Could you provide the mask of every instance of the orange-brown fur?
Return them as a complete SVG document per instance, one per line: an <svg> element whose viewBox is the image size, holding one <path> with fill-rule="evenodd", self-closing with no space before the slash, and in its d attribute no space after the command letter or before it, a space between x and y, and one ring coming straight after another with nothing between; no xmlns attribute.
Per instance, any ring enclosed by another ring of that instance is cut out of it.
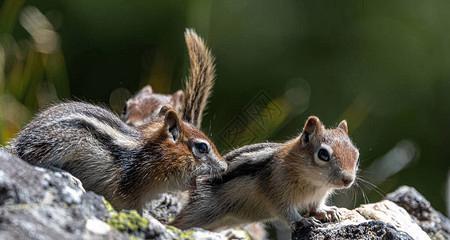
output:
<svg viewBox="0 0 450 240"><path fill-rule="evenodd" d="M155 197L160 193L168 191L186 190L197 175L204 174L217 174L226 169L226 164L211 141L198 129L180 119L175 111L166 107L161 108L159 117L137 129L126 124L110 111L94 105L80 102L68 102L55 105L38 114L9 144L8 148L24 160L43 167L56 167L68 171L82 182L85 189L101 194L118 209L141 209L145 202ZM200 145L204 147L204 151L199 150Z"/></svg>
<svg viewBox="0 0 450 240"><path fill-rule="evenodd" d="M152 121L158 117L159 110L164 106L170 106L176 111L180 113L182 108L183 103L184 95L183 91L179 90L172 94L162 94L154 93L152 88L149 84L143 88L134 96L127 101L122 117L126 123L136 127L144 125Z"/></svg>
<svg viewBox="0 0 450 240"><path fill-rule="evenodd" d="M287 142L280 152L277 159L283 159L283 164L287 165L291 172L290 176L291 176L297 179L301 178L309 180L314 180L319 183L324 182L325 178L318 178L317 172L320 168L320 166L311 166L306 164L302 161L294 160L299 158L299 156L314 156L315 146L316 147L322 143L329 145L333 150L333 156L338 156L339 161L336 161L337 167L342 170L342 172L348 173L354 175L356 170L357 160L359 157L359 152L348 139L348 131L344 120L337 128L331 129L326 129L324 125L317 118L313 120L319 127L315 129L314 137L310 140L314 143L307 145L303 144L301 136L291 141ZM308 125L303 128L307 129Z"/></svg>
<svg viewBox="0 0 450 240"><path fill-rule="evenodd" d="M332 207L325 206L325 202L330 193L336 189L349 187L353 182L356 176L359 153L348 136L346 122L341 122L337 128L327 130L317 117L308 117L301 135L284 143L264 143L245 146L231 152L224 156L225 160L229 162L229 168L223 175L206 179L198 182L196 189L191 190L191 199L172 224L182 229L193 227L202 227L210 229L278 218L290 224L304 220L300 213L304 212L322 220L336 220L338 211ZM323 156L325 149L329 157Z"/></svg>
<svg viewBox="0 0 450 240"><path fill-rule="evenodd" d="M188 50L190 65L190 70L185 84L184 91L179 90L172 94L164 94L154 93L150 85L146 86L142 89L133 97L128 100L125 107L123 118L128 124L135 126L140 126L151 121L158 115L160 109L164 106L169 106L177 111L183 120L192 124L198 128L201 128L201 122L207 103L208 98L211 94L214 83L215 73L214 58L202 39L193 30L189 29L185 31L185 39Z"/></svg>
<svg viewBox="0 0 450 240"><path fill-rule="evenodd" d="M135 180L138 184L127 184L126 187L135 186L130 188L123 189L119 188L124 201L135 202L137 209L141 208L147 198L142 199L142 192L152 192L153 189L160 187L154 185L164 183L171 185L171 181L175 181L175 189L180 188L180 189L188 187L195 175L196 167L201 164L192 154L189 144L189 141L193 139L204 139L212 143L205 134L188 123L177 119L179 126L180 134L177 141L173 142L170 138L166 129L165 123L157 120L146 125L139 127L146 142L143 147L144 151L148 151L149 155L155 151L162 157L155 163L149 162L140 166L137 170L136 174L141 175ZM220 154L214 144L210 144L214 155L220 157ZM162 109L161 112L171 111L176 115L172 110ZM167 190L174 189L174 187L167 186Z"/></svg>

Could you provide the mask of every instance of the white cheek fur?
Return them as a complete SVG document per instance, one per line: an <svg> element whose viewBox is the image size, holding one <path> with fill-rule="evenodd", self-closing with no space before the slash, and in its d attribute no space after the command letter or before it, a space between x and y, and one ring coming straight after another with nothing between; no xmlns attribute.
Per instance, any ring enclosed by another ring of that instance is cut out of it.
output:
<svg viewBox="0 0 450 240"><path fill-rule="evenodd" d="M318 153L319 149L323 148L327 150L329 152L330 156L331 157L333 153L333 149L327 144L322 143L321 145L314 154L314 158L315 162L319 165L324 165L329 163L329 161L324 161L320 159L319 160Z"/></svg>

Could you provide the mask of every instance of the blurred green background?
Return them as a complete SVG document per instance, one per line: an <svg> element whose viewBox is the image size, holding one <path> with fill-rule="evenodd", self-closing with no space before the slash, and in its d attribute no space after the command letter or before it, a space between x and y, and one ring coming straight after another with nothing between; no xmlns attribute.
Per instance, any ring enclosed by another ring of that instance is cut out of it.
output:
<svg viewBox="0 0 450 240"><path fill-rule="evenodd" d="M41 108L60 99L78 99L107 105L120 114L125 100L146 84L151 84L156 91L166 93L180 89L188 70L188 62L183 33L186 27L194 28L207 42L216 57L217 80L203 128L209 133L223 152L230 148L229 140L222 133L237 124L252 126L263 121L258 130L241 133L239 144L269 140L282 141L299 133L306 117L313 114L319 116L325 124L333 126L343 119L348 120L352 138L361 151L361 176L378 186L378 190L363 181L354 188L336 196L334 200L341 206L351 207L355 204L379 200L383 193L387 193L402 185L414 186L430 200L434 207L448 215L450 134L450 2L445 0L429 1L307 1L291 0L287 1L253 0L202 1L98 0L35 0L0 0L0 142L4 143ZM271 115L263 108L261 115L248 110L262 94L279 112Z"/></svg>

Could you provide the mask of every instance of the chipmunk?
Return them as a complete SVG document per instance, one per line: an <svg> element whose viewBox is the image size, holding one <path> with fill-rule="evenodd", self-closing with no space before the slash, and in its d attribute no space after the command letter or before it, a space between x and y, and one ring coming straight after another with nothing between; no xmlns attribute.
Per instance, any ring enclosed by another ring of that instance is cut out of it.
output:
<svg viewBox="0 0 450 240"><path fill-rule="evenodd" d="M167 94L162 94L154 93L152 87L149 85L147 85L131 98L127 100L123 111L121 117L126 123L132 126L138 127L146 124L150 122L159 117L159 113L160 109L164 106L169 106L179 113L182 113L182 109L184 97L184 93L181 89L177 91L171 95Z"/></svg>
<svg viewBox="0 0 450 240"><path fill-rule="evenodd" d="M229 164L228 170L222 175L198 180L196 189L191 190L191 195L187 204L171 224L182 229L194 227L200 227L210 229L278 218L290 224L299 223L314 223L318 220L337 220L339 216L337 208L324 205L327 198L335 189L347 188L351 186L355 179L358 165L359 151L352 143L348 135L348 128L345 120L340 123L337 128L327 130L318 117L312 116L307 119L301 135L284 143L263 143L246 146L228 153L224 157ZM301 217L302 212L317 219Z"/></svg>
<svg viewBox="0 0 450 240"><path fill-rule="evenodd" d="M16 138L11 141L7 147L10 151L31 164L46 167L56 167L67 171L82 181L84 189L93 191L104 196L116 209L132 209L141 210L144 203L153 198L159 193L174 190L183 190L189 186L196 175L203 174L217 174L224 171L227 166L215 146L202 132L192 125L181 120L175 111L168 107L163 107L160 112L160 117L148 123L137 128L127 125L111 112L98 106L81 102L68 102L55 105L40 113L20 131Z"/></svg>
<svg viewBox="0 0 450 240"><path fill-rule="evenodd" d="M190 72L184 87L185 91L179 90L172 94L163 94L155 93L149 84L142 89L133 97L127 101L122 115L122 119L129 124L133 126L139 126L152 121L158 114L161 107L168 105L177 111L184 121L188 122L200 129L201 125L202 117L206 107L208 98L211 94L214 83L215 75L215 71L214 58L202 38L197 35L193 29L187 29L185 33L185 39L188 51L190 63Z"/></svg>

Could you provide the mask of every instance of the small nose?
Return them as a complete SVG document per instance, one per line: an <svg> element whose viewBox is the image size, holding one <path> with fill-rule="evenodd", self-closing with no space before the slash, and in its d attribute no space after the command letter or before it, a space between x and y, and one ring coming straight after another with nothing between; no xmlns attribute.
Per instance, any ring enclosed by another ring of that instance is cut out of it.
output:
<svg viewBox="0 0 450 240"><path fill-rule="evenodd" d="M344 186L348 187L349 186L353 183L354 179L354 177L353 176L345 175L344 175L341 180Z"/></svg>
<svg viewBox="0 0 450 240"><path fill-rule="evenodd" d="M220 162L220 170L221 172L225 172L227 169L228 168L228 164L227 163L223 161L224 162Z"/></svg>

